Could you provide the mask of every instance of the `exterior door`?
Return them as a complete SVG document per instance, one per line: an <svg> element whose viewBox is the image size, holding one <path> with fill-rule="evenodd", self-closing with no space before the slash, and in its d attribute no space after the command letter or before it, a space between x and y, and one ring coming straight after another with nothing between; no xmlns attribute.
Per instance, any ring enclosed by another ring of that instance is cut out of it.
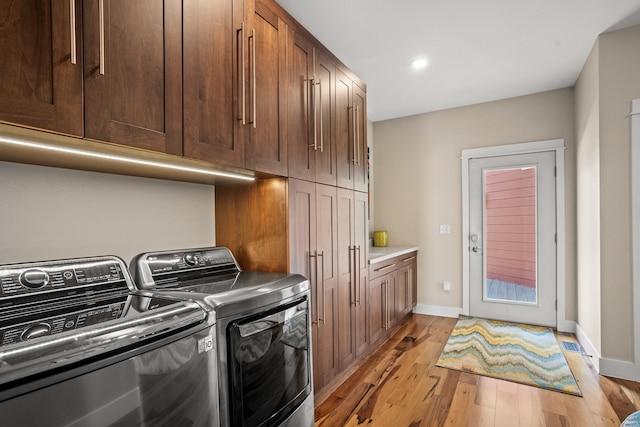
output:
<svg viewBox="0 0 640 427"><path fill-rule="evenodd" d="M470 312L472 316L550 326L556 326L556 232L555 151L481 158L469 160L469 256Z"/></svg>

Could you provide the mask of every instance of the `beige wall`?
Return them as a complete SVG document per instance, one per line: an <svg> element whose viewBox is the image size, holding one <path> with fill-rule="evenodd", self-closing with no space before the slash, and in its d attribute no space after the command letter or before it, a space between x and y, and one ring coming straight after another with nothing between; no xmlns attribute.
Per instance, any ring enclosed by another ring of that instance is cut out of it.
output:
<svg viewBox="0 0 640 427"><path fill-rule="evenodd" d="M602 356L607 358L631 361L633 357L633 328L631 244L630 187L630 121L629 116L632 100L640 97L640 26L604 34L599 37L599 94L600 140L599 144L600 158L600 220L601 256Z"/></svg>
<svg viewBox="0 0 640 427"><path fill-rule="evenodd" d="M416 245L420 247L418 303L446 307L462 307L461 165L460 156L463 149L563 138L567 148L565 157L566 191L566 240L567 244L566 307L567 319L576 319L575 245L575 180L574 95L572 87L499 101L374 123L373 161L375 165L375 184L374 197L375 229L388 229L390 245ZM439 235L439 224L451 224L451 235ZM451 281L451 293L445 293L442 288L442 281Z"/></svg>
<svg viewBox="0 0 640 427"><path fill-rule="evenodd" d="M600 204L599 127L599 90L598 43L596 43L578 79L575 90L576 120L577 214L576 220L577 228L577 279L578 323L600 355L602 351L601 343L600 248Z"/></svg>
<svg viewBox="0 0 640 427"><path fill-rule="evenodd" d="M214 186L193 184L20 164L0 162L0 199L2 203L0 226L0 263L6 263L110 254L120 256L128 263L135 254L145 251L211 245L215 243L214 208Z"/></svg>

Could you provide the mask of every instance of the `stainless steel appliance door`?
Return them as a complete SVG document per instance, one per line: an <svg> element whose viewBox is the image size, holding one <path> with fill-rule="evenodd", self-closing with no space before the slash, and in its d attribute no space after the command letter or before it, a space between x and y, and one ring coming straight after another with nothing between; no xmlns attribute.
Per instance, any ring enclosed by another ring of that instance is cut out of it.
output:
<svg viewBox="0 0 640 427"><path fill-rule="evenodd" d="M217 367L215 327L199 325L198 329L167 337L154 343L115 355L107 355L100 360L77 369L51 375L56 381L36 390L0 402L0 418L2 425L17 427L89 426L93 427L110 426L219 426Z"/></svg>
<svg viewBox="0 0 640 427"><path fill-rule="evenodd" d="M227 359L230 396L229 400L231 426L250 426L277 425L284 421L312 392L311 373L309 322L309 306L307 296L290 303L231 322L228 326L227 337L228 354Z"/></svg>

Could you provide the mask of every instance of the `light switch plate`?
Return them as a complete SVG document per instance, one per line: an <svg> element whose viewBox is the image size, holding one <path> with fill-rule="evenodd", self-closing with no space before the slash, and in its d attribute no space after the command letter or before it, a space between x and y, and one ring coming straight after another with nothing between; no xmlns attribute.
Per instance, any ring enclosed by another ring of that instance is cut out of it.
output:
<svg viewBox="0 0 640 427"><path fill-rule="evenodd" d="M440 234L450 234L450 225L448 224L441 224L440 227Z"/></svg>

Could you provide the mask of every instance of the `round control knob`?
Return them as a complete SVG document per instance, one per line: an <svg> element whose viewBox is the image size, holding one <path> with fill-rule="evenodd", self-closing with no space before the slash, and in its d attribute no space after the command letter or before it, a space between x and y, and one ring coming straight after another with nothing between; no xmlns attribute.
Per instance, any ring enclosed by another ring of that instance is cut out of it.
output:
<svg viewBox="0 0 640 427"><path fill-rule="evenodd" d="M30 326L23 331L20 337L21 340L24 341L42 336L48 335L50 333L51 329L50 325L45 323L35 324Z"/></svg>
<svg viewBox="0 0 640 427"><path fill-rule="evenodd" d="M196 255L192 253L189 253L184 255L184 261L187 265L192 266L196 266L198 263L198 259Z"/></svg>
<svg viewBox="0 0 640 427"><path fill-rule="evenodd" d="M37 289L41 288L45 286L49 283L49 276L47 272L37 269L30 269L25 271L20 275L19 280L20 284L28 288L33 289Z"/></svg>

